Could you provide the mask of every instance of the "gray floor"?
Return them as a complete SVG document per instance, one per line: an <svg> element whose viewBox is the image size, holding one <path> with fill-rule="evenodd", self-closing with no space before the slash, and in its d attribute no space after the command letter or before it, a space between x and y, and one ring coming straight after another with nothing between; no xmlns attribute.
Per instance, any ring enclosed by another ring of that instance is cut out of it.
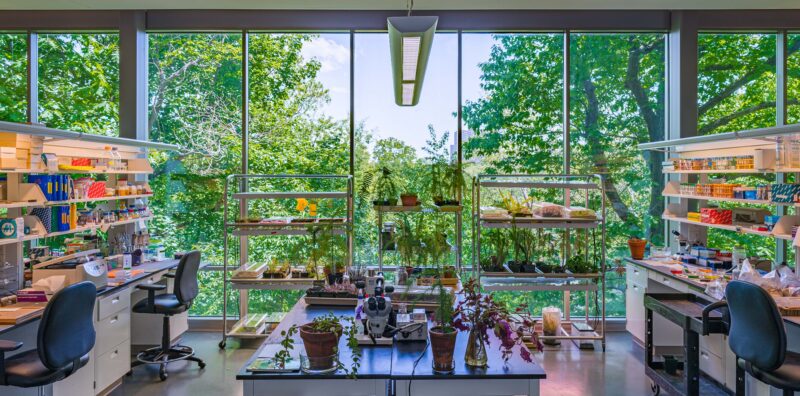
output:
<svg viewBox="0 0 800 396"><path fill-rule="evenodd" d="M542 394L549 396L606 395L650 395L649 382L645 376L642 362L643 352L641 348L634 345L628 333L610 333L606 354L599 351L580 351L567 341L557 350L548 350L536 356L538 361L546 370L548 377L542 384ZM197 354L209 364L202 373L196 365L180 362L170 365L170 378L162 383L158 378L158 370L154 367L141 367L134 369L133 375L125 378L124 385L113 392L112 396L146 396L159 395L182 396L229 395L234 396L242 394L242 386L235 379L235 375L252 353L257 344L241 345L236 340L229 340L226 351L220 351L217 346L219 333L188 333L182 343L195 347Z"/></svg>

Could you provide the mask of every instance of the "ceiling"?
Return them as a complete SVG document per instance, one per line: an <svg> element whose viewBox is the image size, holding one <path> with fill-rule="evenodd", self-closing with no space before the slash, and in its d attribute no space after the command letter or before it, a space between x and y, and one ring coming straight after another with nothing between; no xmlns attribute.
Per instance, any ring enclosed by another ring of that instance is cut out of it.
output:
<svg viewBox="0 0 800 396"><path fill-rule="evenodd" d="M260 9L371 10L400 10L406 8L406 0L0 0L0 9L11 10L68 10L151 9ZM696 9L800 9L800 1L795 0L648 0L448 0L415 0L414 10L471 10L494 9L557 9L561 10L578 9L590 10L594 9L667 10Z"/></svg>

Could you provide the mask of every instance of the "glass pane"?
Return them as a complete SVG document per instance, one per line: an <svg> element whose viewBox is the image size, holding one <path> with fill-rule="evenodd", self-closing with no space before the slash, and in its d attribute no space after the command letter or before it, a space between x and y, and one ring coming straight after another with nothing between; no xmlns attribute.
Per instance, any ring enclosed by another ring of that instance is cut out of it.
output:
<svg viewBox="0 0 800 396"><path fill-rule="evenodd" d="M286 34L264 33L250 35L249 70L250 119L248 172L254 174L289 174L348 175L350 171L349 115L350 111L350 34ZM258 262L274 260L300 267L313 264L317 273L325 265L335 264L337 268L344 268L347 246L345 236L321 232L312 236L254 236L249 238L248 260ZM342 199L321 199L307 200L319 210L314 215L306 208L298 212L296 199L254 201L250 205L248 215L260 218L289 216L296 217L346 218L346 201ZM347 180L294 179L254 179L250 181L250 189L265 191L347 191ZM303 292L250 291L250 312L288 311Z"/></svg>
<svg viewBox="0 0 800 396"><path fill-rule="evenodd" d="M27 39L26 34L0 34L0 81L3 81L0 85L0 120L4 121L21 122L27 122Z"/></svg>
<svg viewBox="0 0 800 396"><path fill-rule="evenodd" d="M437 33L434 38L418 105L401 107L395 103L388 33L364 33L355 35L355 88L356 145L355 149L356 203L356 261L361 264L374 265L378 263L378 220L372 201L380 201L400 205L400 194L416 195L422 207L432 207L435 199L442 204L447 195L452 202L458 197L440 188L443 175L432 173L434 168L455 170L454 148L451 144L456 130L457 92L457 38L455 34ZM411 266L454 265L455 217L452 213L423 212L406 213L385 213L382 220L393 225L388 227L383 251L384 264L388 266L401 265ZM413 204L414 199L409 196L406 203Z"/></svg>
<svg viewBox="0 0 800 396"><path fill-rule="evenodd" d="M151 203L155 217L151 227L158 232L168 251L195 249L202 251L202 261L221 266L223 253L222 226L222 208L225 176L241 172L241 90L242 80L241 59L242 55L241 34L209 33L191 34L149 34L149 128L151 141L179 144L183 149L179 152L150 152L155 172L150 182L155 193ZM219 315L222 311L221 271L204 275L199 296L191 311L193 315ZM229 312L237 312L236 306L229 307ZM231 246L239 246L231 237Z"/></svg>
<svg viewBox="0 0 800 396"><path fill-rule="evenodd" d="M49 127L109 136L119 136L119 34L87 33L85 34L39 34L39 121Z"/></svg>
<svg viewBox="0 0 800 396"><path fill-rule="evenodd" d="M788 103L787 110L787 123L796 123L800 122L800 93L800 34L795 33L788 34L787 51L787 99Z"/></svg>
<svg viewBox="0 0 800 396"><path fill-rule="evenodd" d="M663 153L637 150L637 144L664 140L665 116L665 41L664 34L572 34L571 39L571 60L570 105L571 119L570 142L570 161L573 174L600 174L604 176L607 205L607 252L609 271L607 302L607 315L612 316L625 316L624 292L611 292L619 286L624 291L624 278L616 279L611 259L629 255L626 241L632 234L647 239L655 246L664 246L662 217L664 202L661 193L664 187L661 168L663 159ZM584 297L578 292L573 301L573 314L584 314ZM590 302L590 314L593 314L593 302Z"/></svg>
<svg viewBox="0 0 800 396"><path fill-rule="evenodd" d="M767 127L776 125L776 34L713 33L698 35L698 134L709 134ZM738 245L747 247L748 253L770 258L775 257L775 243L773 239L757 237L710 228L708 232L708 245L729 250ZM728 177L727 182L751 186L771 183L775 180L769 174L737 177ZM729 208L739 206L731 203L720 203L721 207Z"/></svg>
<svg viewBox="0 0 800 396"><path fill-rule="evenodd" d="M771 34L710 33L698 35L698 133L702 135L772 126L776 124L775 96L776 88L776 36Z"/></svg>

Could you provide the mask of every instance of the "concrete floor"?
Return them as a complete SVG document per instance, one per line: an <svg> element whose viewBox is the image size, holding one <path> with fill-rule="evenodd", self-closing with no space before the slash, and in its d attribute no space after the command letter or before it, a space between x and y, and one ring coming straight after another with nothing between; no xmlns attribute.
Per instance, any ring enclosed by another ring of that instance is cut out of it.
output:
<svg viewBox="0 0 800 396"><path fill-rule="evenodd" d="M565 341L560 348L535 355L538 361L544 367L548 377L542 384L542 394L547 396L622 395L651 395L648 379L644 375L643 360L643 350L632 342L628 333L616 332L609 335L606 354L599 351L582 351ZM242 384L235 380L235 375L254 351L258 344L241 344L233 339L229 340L227 349L221 352L217 346L221 336L217 333L192 332L186 335L182 343L194 347L198 355L209 365L201 372L195 364L177 362L169 366L170 377L163 383L158 378L157 366L135 368L132 376L126 377L122 386L113 392L111 396L151 396L155 395L186 396L224 395L237 396L242 394Z"/></svg>

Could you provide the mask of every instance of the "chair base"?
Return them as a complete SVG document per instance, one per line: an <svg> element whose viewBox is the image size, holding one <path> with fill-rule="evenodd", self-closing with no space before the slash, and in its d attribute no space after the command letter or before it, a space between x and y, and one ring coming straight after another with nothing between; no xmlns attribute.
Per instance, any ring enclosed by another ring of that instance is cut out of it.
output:
<svg viewBox="0 0 800 396"><path fill-rule="evenodd" d="M136 360L132 363L131 368L146 364L156 364L160 365L159 375L161 380L166 380L168 376L166 368L168 363L184 360L197 362L200 369L203 369L206 365L203 360L195 356L193 348L181 345L175 345L165 350L160 346L147 349L137 354Z"/></svg>

